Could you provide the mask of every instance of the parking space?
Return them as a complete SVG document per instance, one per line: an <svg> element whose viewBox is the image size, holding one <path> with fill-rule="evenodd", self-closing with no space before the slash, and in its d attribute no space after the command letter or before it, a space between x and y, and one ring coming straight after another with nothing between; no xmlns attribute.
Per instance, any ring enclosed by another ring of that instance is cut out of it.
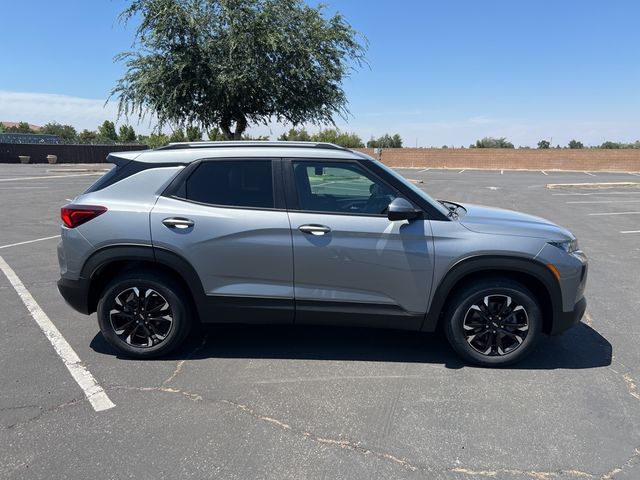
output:
<svg viewBox="0 0 640 480"><path fill-rule="evenodd" d="M175 354L163 360L139 361L119 358L100 336L95 316L85 317L67 307L54 286L58 278L56 249L60 207L94 181L105 166L0 165L1 230L0 255L116 407L97 412L44 333L12 280L0 272L0 422L0 478L251 478L290 479L314 478L519 479L640 478L640 302L640 185L546 187L550 184L640 182L640 176L633 173L406 169L398 171L436 198L514 209L551 219L575 232L589 257L588 308L584 321L560 337L546 338L529 358L514 368L491 370L461 364L441 335L359 329L244 326L202 328Z"/></svg>

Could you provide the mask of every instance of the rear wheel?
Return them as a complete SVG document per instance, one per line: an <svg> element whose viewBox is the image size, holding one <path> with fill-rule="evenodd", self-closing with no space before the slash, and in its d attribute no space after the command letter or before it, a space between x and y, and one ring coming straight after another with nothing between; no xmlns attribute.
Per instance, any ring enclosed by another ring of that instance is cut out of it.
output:
<svg viewBox="0 0 640 480"><path fill-rule="evenodd" d="M466 286L451 301L445 324L445 333L453 348L468 361L483 366L505 366L519 361L531 352L540 335L542 327L542 314L536 298L523 284L506 279L488 279Z"/></svg>
<svg viewBox="0 0 640 480"><path fill-rule="evenodd" d="M180 345L189 332L191 321L191 310L188 298L182 287L166 275L145 271L129 272L114 279L104 290L97 306L97 313L100 329L106 340L119 351L129 356L139 358L150 358L166 354Z"/></svg>

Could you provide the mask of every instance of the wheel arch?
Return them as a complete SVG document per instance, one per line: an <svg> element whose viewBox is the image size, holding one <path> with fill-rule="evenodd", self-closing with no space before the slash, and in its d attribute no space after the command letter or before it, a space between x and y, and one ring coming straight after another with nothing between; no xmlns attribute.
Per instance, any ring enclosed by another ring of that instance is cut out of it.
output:
<svg viewBox="0 0 640 480"><path fill-rule="evenodd" d="M165 273L178 282L189 295L190 299L200 318L201 318L201 298L205 295L198 275L188 262L178 255L170 251L149 246L133 245L118 245L106 247L92 254L86 262L82 270L81 276L89 280L88 295L88 313L95 313L100 294L109 282L118 274L138 268Z"/></svg>
<svg viewBox="0 0 640 480"><path fill-rule="evenodd" d="M501 256L477 256L465 258L453 265L446 274L436 289L432 299L421 330L426 331L435 331L441 324L453 295L460 287L480 278L497 277L516 280L529 288L539 301L543 314L543 332L550 333L553 329L554 322L562 312L562 298L559 284L549 269L535 260L517 257Z"/></svg>

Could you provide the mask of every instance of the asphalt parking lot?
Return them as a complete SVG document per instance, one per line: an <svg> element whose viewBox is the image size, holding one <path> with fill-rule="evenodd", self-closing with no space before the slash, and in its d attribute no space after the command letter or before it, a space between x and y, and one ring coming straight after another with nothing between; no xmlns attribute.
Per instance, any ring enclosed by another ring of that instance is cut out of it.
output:
<svg viewBox="0 0 640 480"><path fill-rule="evenodd" d="M91 166L0 165L0 255L81 360L116 407L96 412L39 327L13 282L0 272L0 464L0 478L119 478L324 479L334 478L481 479L639 479L640 470L640 188L631 186L607 188L546 188L553 183L640 182L639 173L439 170L399 170L435 197L520 210L553 220L573 230L590 259L587 314L581 323L562 336L545 339L526 361L512 368L495 370L472 367L460 362L440 335L353 329L277 327L217 327L204 329L170 359L139 361L118 358L99 334L95 315L88 318L72 311L59 296L55 284L59 276L56 253L59 208L98 177Z"/></svg>

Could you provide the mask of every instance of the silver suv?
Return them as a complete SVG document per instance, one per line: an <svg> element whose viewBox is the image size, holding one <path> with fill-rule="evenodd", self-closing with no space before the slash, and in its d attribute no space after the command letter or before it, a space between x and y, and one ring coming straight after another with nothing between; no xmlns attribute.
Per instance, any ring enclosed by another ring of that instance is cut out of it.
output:
<svg viewBox="0 0 640 480"><path fill-rule="evenodd" d="M587 304L583 296L588 264L572 233L546 220L508 210L434 200L391 169L368 156L330 144L293 142L205 142L172 145L154 150L111 154L107 159L116 166L62 210L62 240L58 248L61 278L57 285L64 299L80 313L96 312L103 336L120 352L143 359L164 354L180 345L194 322L263 324L269 323L367 326L430 332L442 327L453 348L469 362L487 366L510 365L530 352L542 333L559 334L580 320Z"/></svg>

